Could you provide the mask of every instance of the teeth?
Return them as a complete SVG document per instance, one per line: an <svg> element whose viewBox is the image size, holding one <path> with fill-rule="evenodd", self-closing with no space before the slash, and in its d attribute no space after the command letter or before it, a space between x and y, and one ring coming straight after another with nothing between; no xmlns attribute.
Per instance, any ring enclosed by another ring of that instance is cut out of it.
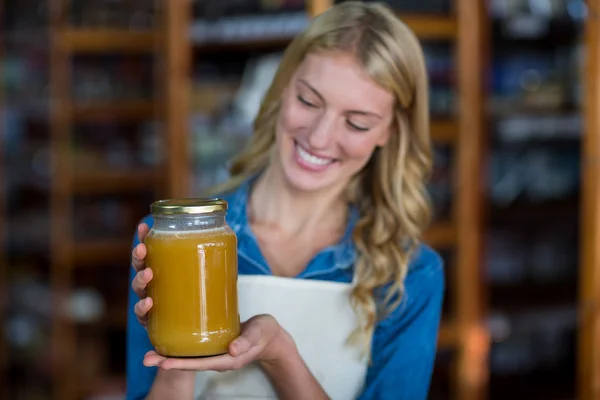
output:
<svg viewBox="0 0 600 400"><path fill-rule="evenodd" d="M304 150L301 146L297 145L296 145L299 156L300 155L301 159L307 162L308 163L316 165L324 165L328 164L332 162L332 160L328 159L321 158L310 154Z"/></svg>

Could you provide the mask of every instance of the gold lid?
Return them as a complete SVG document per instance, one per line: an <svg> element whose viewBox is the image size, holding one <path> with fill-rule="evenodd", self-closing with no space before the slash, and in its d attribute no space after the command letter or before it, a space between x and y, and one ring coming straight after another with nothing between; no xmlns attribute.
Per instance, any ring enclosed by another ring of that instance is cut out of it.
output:
<svg viewBox="0 0 600 400"><path fill-rule="evenodd" d="M183 199L170 199L157 201L151 204L151 214L171 215L178 214L204 214L221 211L226 211L228 207L228 204L225 200L217 198L185 198Z"/></svg>

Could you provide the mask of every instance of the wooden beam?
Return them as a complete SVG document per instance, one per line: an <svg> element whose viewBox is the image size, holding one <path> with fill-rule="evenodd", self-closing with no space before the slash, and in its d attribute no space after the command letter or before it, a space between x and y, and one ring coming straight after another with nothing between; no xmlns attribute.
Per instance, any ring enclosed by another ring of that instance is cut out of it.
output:
<svg viewBox="0 0 600 400"><path fill-rule="evenodd" d="M188 151L189 145L189 127L190 97L189 90L191 78L192 47L190 41L189 29L191 25L192 9L191 0L171 0L165 3L166 45L165 68L166 83L164 101L168 150L168 181L167 196L172 197L185 197L189 195L189 191L191 175L191 159Z"/></svg>
<svg viewBox="0 0 600 400"><path fill-rule="evenodd" d="M64 313L64 305L68 298L71 285L70 269L71 265L70 251L72 232L72 210L70 196L71 159L70 154L70 118L65 107L70 89L70 69L69 56L63 49L60 36L60 27L65 26L66 20L66 2L62 0L50 2L50 22L49 28L50 48L50 98L53 105L50 109L50 140L52 157L51 162L50 214L51 218L50 234L51 282L53 315L52 324L52 344L53 398L57 400L75 400L77 393L75 374L75 333Z"/></svg>
<svg viewBox="0 0 600 400"><path fill-rule="evenodd" d="M443 321L441 324L438 336L438 349L441 350L450 349L454 349L457 343L457 336L456 327L454 323L450 321Z"/></svg>
<svg viewBox="0 0 600 400"><path fill-rule="evenodd" d="M582 145L582 175L581 232L580 300L580 325L578 341L578 400L595 400L600 398L600 113L600 0L588 0L589 15L585 23L585 48L586 52L584 85L584 129Z"/></svg>
<svg viewBox="0 0 600 400"><path fill-rule="evenodd" d="M479 400L487 397L489 337L485 319L486 303L483 291L484 279L482 271L484 236L483 225L484 173L485 108L484 79L487 30L485 2L478 0L461 0L456 3L458 23L457 40L457 76L459 99L459 133L457 161L458 182L456 187L457 199L455 206L455 220L459 222L457 227L458 239L456 258L456 267L453 285L456 289L453 300L459 340L458 355L455 366L455 386L452 398L464 400Z"/></svg>
<svg viewBox="0 0 600 400"><path fill-rule="evenodd" d="M334 4L333 0L309 0L306 2L306 6L309 17L314 18L328 9Z"/></svg>
<svg viewBox="0 0 600 400"><path fill-rule="evenodd" d="M5 130L6 125L1 115L6 111L4 100L3 85L0 84L0 322L4 324L7 316L8 300L8 259L7 252L8 234L7 205L8 187L6 179L8 164L5 158L6 150L4 140L7 136ZM4 398L9 399L9 385L8 374L9 364L8 347L5 334L5 328L0 333L0 398ZM3 15L5 5L3 1L0 1L0 31L4 31L5 27L1 24L4 20ZM2 56L4 44L0 38L0 60L2 60ZM5 76L3 69L4 64L0 61L0 77Z"/></svg>
<svg viewBox="0 0 600 400"><path fill-rule="evenodd" d="M458 28L458 21L454 18L449 16L439 15L424 15L397 13L398 17L414 32L416 36L423 40L452 40L456 39Z"/></svg>

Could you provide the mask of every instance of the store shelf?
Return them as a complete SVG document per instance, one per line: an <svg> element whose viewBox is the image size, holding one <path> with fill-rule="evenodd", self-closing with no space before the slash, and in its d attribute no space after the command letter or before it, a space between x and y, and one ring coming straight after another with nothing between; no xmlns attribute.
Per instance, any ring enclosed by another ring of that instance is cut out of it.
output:
<svg viewBox="0 0 600 400"><path fill-rule="evenodd" d="M456 143L458 139L459 131L458 123L454 120L449 119L445 120L439 119L441 120L433 120L430 127L432 140L438 144L451 144Z"/></svg>
<svg viewBox="0 0 600 400"><path fill-rule="evenodd" d="M158 171L152 170L109 170L87 171L74 174L73 188L74 194L91 194L104 193L127 192L143 190L147 190L160 184L161 176Z"/></svg>
<svg viewBox="0 0 600 400"><path fill-rule="evenodd" d="M149 100L116 100L114 101L90 102L77 102L70 107L73 119L78 122L86 122L98 120L112 119L127 120L132 120L149 119L155 117L156 111L156 106L154 102Z"/></svg>
<svg viewBox="0 0 600 400"><path fill-rule="evenodd" d="M71 28L62 31L60 35L60 44L65 51L76 53L97 53L120 52L132 53L139 52L152 52L156 49L158 35L152 31L131 31L123 29L83 29L79 28L75 29Z"/></svg>
<svg viewBox="0 0 600 400"><path fill-rule="evenodd" d="M84 267L96 265L101 265L105 263L113 263L123 261L127 263L130 258L132 247L132 237L123 237L123 238L89 241L73 244L73 263L78 267Z"/></svg>

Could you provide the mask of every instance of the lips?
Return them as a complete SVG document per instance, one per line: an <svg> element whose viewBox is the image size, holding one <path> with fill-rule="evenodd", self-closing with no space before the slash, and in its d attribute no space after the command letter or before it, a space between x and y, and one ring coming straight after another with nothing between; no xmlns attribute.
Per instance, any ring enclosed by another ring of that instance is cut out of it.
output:
<svg viewBox="0 0 600 400"><path fill-rule="evenodd" d="M321 171L325 169L336 161L337 159L318 156L308 151L295 141L294 142L295 148L296 158L299 164L308 169L316 171Z"/></svg>

